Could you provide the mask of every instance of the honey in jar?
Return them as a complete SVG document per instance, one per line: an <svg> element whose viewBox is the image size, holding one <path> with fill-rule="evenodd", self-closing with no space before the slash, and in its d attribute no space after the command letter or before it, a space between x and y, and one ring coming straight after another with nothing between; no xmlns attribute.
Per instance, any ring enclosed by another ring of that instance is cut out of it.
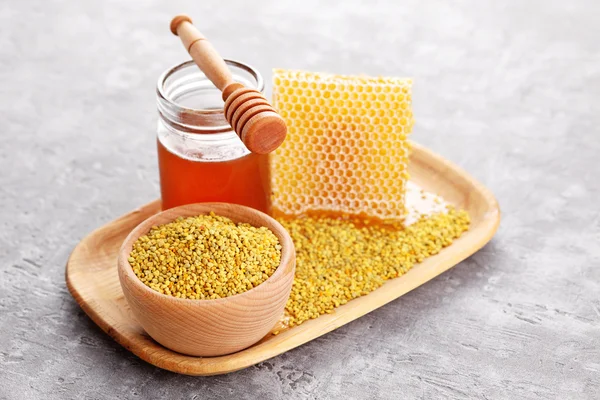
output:
<svg viewBox="0 0 600 400"><path fill-rule="evenodd" d="M250 152L231 128L224 117L221 94L192 61L171 68L160 77L157 90L159 115L157 141L162 203L162 208L167 209L185 204L214 201L242 204L270 214L270 184L268 155L255 154ZM264 84L259 73L251 67L237 62L226 60L235 80L263 92Z"/></svg>

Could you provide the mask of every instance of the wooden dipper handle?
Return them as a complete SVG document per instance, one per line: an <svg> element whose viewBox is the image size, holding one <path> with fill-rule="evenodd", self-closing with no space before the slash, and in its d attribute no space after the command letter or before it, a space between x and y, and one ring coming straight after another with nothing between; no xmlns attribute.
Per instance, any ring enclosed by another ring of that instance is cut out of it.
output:
<svg viewBox="0 0 600 400"><path fill-rule="evenodd" d="M234 83L231 73L225 62L212 45L200 31L193 25L190 17L186 15L178 15L172 21L170 27L173 34L180 37L181 41L192 58L197 65L219 90L223 92L228 85Z"/></svg>
<svg viewBox="0 0 600 400"><path fill-rule="evenodd" d="M186 15L178 15L171 21L170 28L172 33L178 36L196 64L221 92L225 103L224 110L227 120L249 150L255 153L266 154L275 150L283 141L287 133L287 128L282 118L272 107L261 93L254 89L246 88L240 83L234 81L231 72L223 59L202 33L193 25L190 17Z"/></svg>

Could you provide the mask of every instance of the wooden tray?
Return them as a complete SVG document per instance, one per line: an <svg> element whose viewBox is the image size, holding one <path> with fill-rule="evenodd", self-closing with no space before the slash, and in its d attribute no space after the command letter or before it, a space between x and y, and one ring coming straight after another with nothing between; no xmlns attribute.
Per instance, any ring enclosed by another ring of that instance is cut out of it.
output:
<svg viewBox="0 0 600 400"><path fill-rule="evenodd" d="M403 276L386 282L382 287L365 296L355 299L340 307L334 312L283 331L277 335L270 334L252 347L230 355L206 358L186 356L169 350L152 340L143 330L132 315L121 289L117 273L117 252L126 235L139 223L160 210L160 202L156 201L141 207L96 230L83 239L76 247L69 258L66 269L66 281L70 292L90 318L119 343L142 359L161 368L188 375L213 375L236 371L268 359L308 342L372 311L412 290L452 267L481 248L492 238L499 224L500 214L497 202L491 192L458 167L417 144L414 144L410 165L411 180L426 190L439 194L449 202L467 210L471 218L471 228L450 246L416 266Z"/></svg>

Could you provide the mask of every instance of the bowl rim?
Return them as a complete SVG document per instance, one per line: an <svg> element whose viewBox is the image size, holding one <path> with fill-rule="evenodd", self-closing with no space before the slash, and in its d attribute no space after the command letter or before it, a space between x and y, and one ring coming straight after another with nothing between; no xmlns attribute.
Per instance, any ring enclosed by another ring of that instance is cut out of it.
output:
<svg viewBox="0 0 600 400"><path fill-rule="evenodd" d="M250 297L258 292L258 289L268 282L272 282L285 273L285 266L292 264L292 272L295 272L295 248L291 237L285 228L274 218L258 210L245 206L231 203L219 202L204 202L187 204L162 211L149 217L137 225L125 238L119 250L117 262L119 271L123 272L133 285L145 292L149 295L161 300L179 302L183 305L210 306ZM232 219L236 217L221 214L213 209L215 206L245 209L245 211L258 216L260 220L267 221L276 228L276 232L262 223L259 227L266 227L276 235L282 247L280 262L273 274L263 282L249 290L235 295L213 299L195 299L181 298L161 293L145 285L134 272L128 260L133 243L141 236L149 232L152 227L157 225L155 220L166 214L174 214L173 219L160 225L172 222L179 217L189 217L207 214L212 211L217 215ZM118 275L122 286L121 274ZM199 209L192 212L195 208Z"/></svg>

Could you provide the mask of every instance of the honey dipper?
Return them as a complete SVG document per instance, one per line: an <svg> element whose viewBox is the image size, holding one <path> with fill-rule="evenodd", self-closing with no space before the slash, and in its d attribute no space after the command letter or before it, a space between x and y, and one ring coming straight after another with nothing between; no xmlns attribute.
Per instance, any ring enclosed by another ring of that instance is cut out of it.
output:
<svg viewBox="0 0 600 400"><path fill-rule="evenodd" d="M233 80L232 75L225 62L205 36L193 25L190 17L186 15L178 15L171 21L170 28L172 33L179 37L194 61L203 72L222 93L222 97L225 102L224 113L227 120L233 129L250 151L260 154L267 154L279 147L286 137L287 129L285 122L259 91L245 86Z"/></svg>

